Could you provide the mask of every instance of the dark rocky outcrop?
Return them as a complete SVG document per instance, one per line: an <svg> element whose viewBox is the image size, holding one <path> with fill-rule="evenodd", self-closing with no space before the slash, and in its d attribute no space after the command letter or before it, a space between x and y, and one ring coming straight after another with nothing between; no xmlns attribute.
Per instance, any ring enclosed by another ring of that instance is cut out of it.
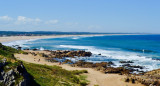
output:
<svg viewBox="0 0 160 86"><path fill-rule="evenodd" d="M81 57L89 57L93 54L91 52L87 52L82 50L75 51L63 50L58 50L56 51L50 51L52 56L56 58L68 57L72 57L76 56Z"/></svg>
<svg viewBox="0 0 160 86"><path fill-rule="evenodd" d="M73 51L65 50L58 50L54 51L44 50L48 53L47 54L45 53L33 52L35 51L31 52L33 51L29 52L29 51L22 54L27 54L25 55L29 54L33 54L31 55L36 56L38 55L42 57L45 57L46 61L51 62L57 62L56 58L57 59L64 59L66 57L74 58L77 57L89 57L93 54L91 52L87 52L82 50Z"/></svg>
<svg viewBox="0 0 160 86"><path fill-rule="evenodd" d="M131 71L122 67L118 67L116 68L112 67L108 67L107 69L106 67L105 73L113 73L126 74L130 74Z"/></svg>
<svg viewBox="0 0 160 86"><path fill-rule="evenodd" d="M118 61L121 63L135 63L132 61Z"/></svg>
<svg viewBox="0 0 160 86"><path fill-rule="evenodd" d="M7 62L4 64L0 63L0 86L37 86L39 85L35 82L34 81L32 77L32 75L31 77L29 73L28 75L28 73L23 65L24 64L20 64L20 65L16 67L6 71L5 69L4 71L4 67L7 65L4 65L8 63Z"/></svg>
<svg viewBox="0 0 160 86"><path fill-rule="evenodd" d="M36 49L32 49L33 51L37 51L39 49L34 48Z"/></svg>
<svg viewBox="0 0 160 86"><path fill-rule="evenodd" d="M48 58L47 57L53 58L57 58L62 59L64 57L70 57L75 58L75 56L82 57L89 57L93 54L91 52L87 52L82 50L75 51L63 50L58 50L54 51L44 50L51 53L49 54L42 53L28 52L31 54L35 56L38 55L44 57Z"/></svg>
<svg viewBox="0 0 160 86"><path fill-rule="evenodd" d="M75 66L87 68L93 68L99 71L106 73L112 73L125 74L129 74L131 71L122 67L120 67L116 68L110 66L114 64L111 62L106 62L96 63L81 61L79 61L71 65L74 66Z"/></svg>
<svg viewBox="0 0 160 86"><path fill-rule="evenodd" d="M160 86L160 69L156 69L158 70L154 70L141 74L132 74L128 75L128 79L127 77L126 80L127 82L129 78L129 81L133 82L131 83L138 82L147 86Z"/></svg>

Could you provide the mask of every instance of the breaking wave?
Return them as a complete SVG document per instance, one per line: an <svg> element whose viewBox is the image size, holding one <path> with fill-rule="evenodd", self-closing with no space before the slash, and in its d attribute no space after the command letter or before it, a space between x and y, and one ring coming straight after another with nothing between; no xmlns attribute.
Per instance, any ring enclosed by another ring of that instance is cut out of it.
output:
<svg viewBox="0 0 160 86"><path fill-rule="evenodd" d="M119 66L122 65L119 62L119 61L124 60L133 61L134 63L132 64L136 65L145 66L147 71L155 69L158 69L160 66L158 65L160 65L159 61L155 60L154 60L150 57L148 57L141 55L137 53L124 51L105 50L96 48L93 46L83 46L67 45L59 45L59 47L67 48L76 49L83 49L87 51L89 51L93 54L95 55L102 54L99 56L93 56L88 58L87 57L87 61L91 62L95 62L110 61L114 61L118 67ZM86 59L86 58L83 58L83 60Z"/></svg>
<svg viewBox="0 0 160 86"><path fill-rule="evenodd" d="M11 46L16 45L18 45L22 47L26 47L29 48L29 46L23 44L25 44L25 43L29 44L29 42L37 40L38 39L30 39L28 40L20 40L16 41L8 42L1 43L4 45L13 47Z"/></svg>

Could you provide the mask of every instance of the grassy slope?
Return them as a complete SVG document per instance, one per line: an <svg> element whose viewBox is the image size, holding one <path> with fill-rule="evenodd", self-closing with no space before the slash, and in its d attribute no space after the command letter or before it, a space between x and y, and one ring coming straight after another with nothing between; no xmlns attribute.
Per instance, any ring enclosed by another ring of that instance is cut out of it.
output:
<svg viewBox="0 0 160 86"><path fill-rule="evenodd" d="M33 77L34 81L38 84L42 86L86 86L87 83L86 78L85 76L84 76L80 74L88 72L84 70L82 71L70 71L63 69L62 68L57 66L52 66L42 65L27 63L25 62L23 63L25 67L26 68L28 73ZM0 43L0 59L6 58L7 60L7 64L4 68L5 71L7 71L11 69L13 69L20 64L20 60L19 62L14 56L14 53L24 53L23 51L19 51L13 48L6 46L5 46ZM9 65L9 69L8 67Z"/></svg>
<svg viewBox="0 0 160 86"><path fill-rule="evenodd" d="M6 68L9 68L7 69L4 67L5 70L8 70L13 69L20 64L20 61L16 60L15 56L14 58L14 53L22 53L22 51L19 51L13 48L6 46L5 46L0 43L0 62L2 58L3 59L6 58L7 60L7 64L4 66L10 66Z"/></svg>
<svg viewBox="0 0 160 86"><path fill-rule="evenodd" d="M29 73L31 74L36 82L42 86L84 86L88 83L87 82L85 79L86 77L80 74L87 72L88 71L82 70L84 71L70 71L60 68L62 67L54 66L41 65L37 64L27 63L24 62L24 65Z"/></svg>
<svg viewBox="0 0 160 86"><path fill-rule="evenodd" d="M2 67L2 69L6 72L7 72L12 69L14 69L18 66L20 65L20 61L16 60L15 56L14 58L14 53L20 53L23 51L19 51L13 48L6 46L5 46L0 43L0 62L2 62L2 59L6 58L7 62L6 62L5 66ZM16 84L20 83L18 82L21 81L23 78L24 77L18 74L15 74L15 81L16 79L15 84ZM3 84L1 83L0 83L0 86Z"/></svg>

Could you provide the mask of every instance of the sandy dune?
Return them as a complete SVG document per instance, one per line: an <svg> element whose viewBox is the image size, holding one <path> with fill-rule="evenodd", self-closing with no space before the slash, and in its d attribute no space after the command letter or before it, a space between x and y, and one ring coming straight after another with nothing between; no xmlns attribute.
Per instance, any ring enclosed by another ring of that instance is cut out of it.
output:
<svg viewBox="0 0 160 86"><path fill-rule="evenodd" d="M57 64L59 63L54 63L48 62L42 57L38 56L34 56L30 54L26 55L22 54L15 54L15 58L16 57L20 60L26 61L27 62L39 64L54 65L60 66L65 69L68 70L86 70L89 72L86 75L89 77L87 78L90 82L91 83L87 86L92 86L96 85L103 86L144 86L141 84L139 84L135 83L137 84L128 83L124 82L124 78L127 76L115 74L105 74L99 71L97 71L91 68L84 68L76 67L72 67L66 64L60 65ZM40 62L37 61L40 59Z"/></svg>

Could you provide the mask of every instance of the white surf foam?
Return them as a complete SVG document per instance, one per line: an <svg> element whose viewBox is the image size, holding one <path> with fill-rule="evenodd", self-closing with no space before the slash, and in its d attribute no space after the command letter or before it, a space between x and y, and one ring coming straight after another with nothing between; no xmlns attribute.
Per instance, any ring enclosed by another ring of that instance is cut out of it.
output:
<svg viewBox="0 0 160 86"><path fill-rule="evenodd" d="M40 47L40 49L41 51L46 50L42 47Z"/></svg>
<svg viewBox="0 0 160 86"><path fill-rule="evenodd" d="M74 39L78 39L82 38L91 37L102 36L106 36L104 35L94 35L90 36L73 36L70 38Z"/></svg>
<svg viewBox="0 0 160 86"><path fill-rule="evenodd" d="M134 61L133 65L137 65L144 66L146 67L148 71L151 70L156 69L160 67L159 65L160 65L159 61L155 60L152 60L152 58L147 58L146 56L142 56L138 55L138 53L124 51L120 51L108 50L98 49L92 46L82 46L66 45L60 45L59 47L67 48L78 49L86 49L84 50L92 52L92 54L101 54L101 56L107 56L105 57L96 57L92 58L92 56L88 61L92 62L99 61L105 61L105 60L110 58L113 59L123 60ZM114 62L117 63L115 64L119 66L120 64L118 62Z"/></svg>
<svg viewBox="0 0 160 86"><path fill-rule="evenodd" d="M28 40L21 40L9 42L3 42L2 44L7 46L18 45L22 47L28 47L29 49L29 46L24 45L25 43L30 44L26 42L28 42L38 40L36 39L30 39Z"/></svg>

